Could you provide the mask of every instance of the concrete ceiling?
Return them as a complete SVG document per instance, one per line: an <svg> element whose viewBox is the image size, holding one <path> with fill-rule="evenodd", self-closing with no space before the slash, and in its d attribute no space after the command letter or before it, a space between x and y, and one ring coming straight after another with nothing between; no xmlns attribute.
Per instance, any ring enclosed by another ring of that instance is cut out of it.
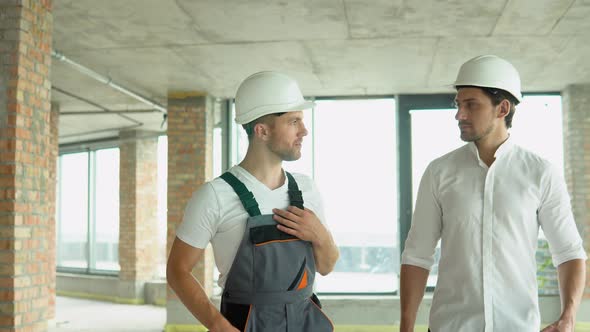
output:
<svg viewBox="0 0 590 332"><path fill-rule="evenodd" d="M67 57L164 106L169 91L204 91L216 97L232 97L240 81L253 72L270 69L283 71L297 80L306 96L376 95L400 93L423 93L451 91L448 86L453 80L461 63L476 55L491 53L506 57L520 70L524 91L560 91L569 84L590 82L590 0L459 0L435 1L370 0L55 0L53 10L54 32L54 49ZM59 103L62 112L96 111L101 109L79 99L85 99L106 109L117 111L151 110L150 107L79 72L69 65L54 59L51 73L53 86L52 101ZM145 113L64 115L60 117L60 144L117 136L117 128L129 127L157 131L162 130L162 112Z"/></svg>

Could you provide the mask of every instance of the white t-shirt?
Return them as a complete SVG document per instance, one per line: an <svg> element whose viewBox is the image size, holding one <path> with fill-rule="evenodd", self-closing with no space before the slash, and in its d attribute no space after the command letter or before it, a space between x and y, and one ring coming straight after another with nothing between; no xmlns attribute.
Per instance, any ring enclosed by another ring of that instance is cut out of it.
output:
<svg viewBox="0 0 590 332"><path fill-rule="evenodd" d="M176 236L184 242L194 247L204 249L211 241L216 264L220 274L218 283L220 287L224 287L229 270L232 264L243 236L248 215L237 195L231 186L224 180L218 177L200 187L193 195L186 207L183 220L176 231ZM288 192L288 182L285 176L285 183L279 188L271 190L243 168L239 166L233 166L229 171L241 181L253 194L258 203L261 214L272 214L272 208L286 209L289 205ZM293 175L302 193L305 207L313 211L325 226L325 221L322 200L315 184L312 179L305 175L294 173Z"/></svg>

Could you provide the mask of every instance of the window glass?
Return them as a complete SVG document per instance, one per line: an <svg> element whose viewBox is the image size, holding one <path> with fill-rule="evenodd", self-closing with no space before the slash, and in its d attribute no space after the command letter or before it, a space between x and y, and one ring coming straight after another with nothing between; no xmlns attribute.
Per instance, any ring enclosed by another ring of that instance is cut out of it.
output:
<svg viewBox="0 0 590 332"><path fill-rule="evenodd" d="M87 248L88 238L88 155L87 151L82 153L66 154L61 156L59 164L61 168L60 173L60 200L59 204L60 216L58 234L58 266L70 268L88 268L88 252Z"/></svg>
<svg viewBox="0 0 590 332"><path fill-rule="evenodd" d="M95 200L96 204L95 211L95 230L96 234L94 238L95 268L99 270L107 270L116 271L120 270L118 258L119 230L119 148L99 150L95 152L96 163Z"/></svg>

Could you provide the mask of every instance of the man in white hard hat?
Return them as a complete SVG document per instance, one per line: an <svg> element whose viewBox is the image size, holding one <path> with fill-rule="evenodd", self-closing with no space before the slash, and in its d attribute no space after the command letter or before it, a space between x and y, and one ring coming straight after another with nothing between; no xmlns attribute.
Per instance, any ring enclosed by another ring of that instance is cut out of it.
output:
<svg viewBox="0 0 590 332"><path fill-rule="evenodd" d="M263 332L299 331L304 332L333 332L333 325L321 310L321 306L313 291L315 272L325 275L331 272L339 256L338 250L324 222L322 201L314 183L307 175L285 173L281 162L300 159L302 140L308 134L303 122L303 110L313 107L313 103L305 101L296 82L282 73L266 71L257 73L245 79L237 90L235 102L237 123L243 125L249 137L249 146L244 160L219 177L203 185L193 196L186 208L183 222L178 228L168 261L167 278L171 287L194 316L212 332L240 331ZM219 283L223 290L221 307L218 311L210 301L200 284L191 276L191 270L203 256L203 252L208 243L212 244L216 264L220 272Z"/></svg>
<svg viewBox="0 0 590 332"><path fill-rule="evenodd" d="M401 303L401 332L413 331L418 307L423 297L437 242L441 239L441 252L437 282L430 311L429 327L432 332L514 331L521 332L540 330L535 254L540 225L549 243L553 261L558 270L562 309L560 319L542 331L574 331L576 312L582 297L585 280L585 252L572 213L567 189L562 175L544 159L514 144L509 134L516 105L522 100L519 73L508 61L493 55L484 55L472 59L463 64L454 85L457 91L455 99L457 110L456 117L462 138L467 144L431 162L425 171L420 185L411 227L403 252L400 281Z"/></svg>

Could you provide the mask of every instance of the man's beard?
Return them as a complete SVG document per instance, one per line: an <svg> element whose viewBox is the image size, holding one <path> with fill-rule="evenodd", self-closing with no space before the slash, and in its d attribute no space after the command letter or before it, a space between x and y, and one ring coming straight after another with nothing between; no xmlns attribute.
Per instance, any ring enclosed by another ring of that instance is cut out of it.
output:
<svg viewBox="0 0 590 332"><path fill-rule="evenodd" d="M484 133L478 135L477 133L472 134L471 136L467 136L462 133L460 135L461 140L465 141L466 142L476 142L490 134L493 130L494 128L493 124L490 124Z"/></svg>
<svg viewBox="0 0 590 332"><path fill-rule="evenodd" d="M269 147L270 151L271 151L277 155L281 160L286 161L293 161L297 160L301 158L301 150L294 147L292 148L281 148L270 143Z"/></svg>

